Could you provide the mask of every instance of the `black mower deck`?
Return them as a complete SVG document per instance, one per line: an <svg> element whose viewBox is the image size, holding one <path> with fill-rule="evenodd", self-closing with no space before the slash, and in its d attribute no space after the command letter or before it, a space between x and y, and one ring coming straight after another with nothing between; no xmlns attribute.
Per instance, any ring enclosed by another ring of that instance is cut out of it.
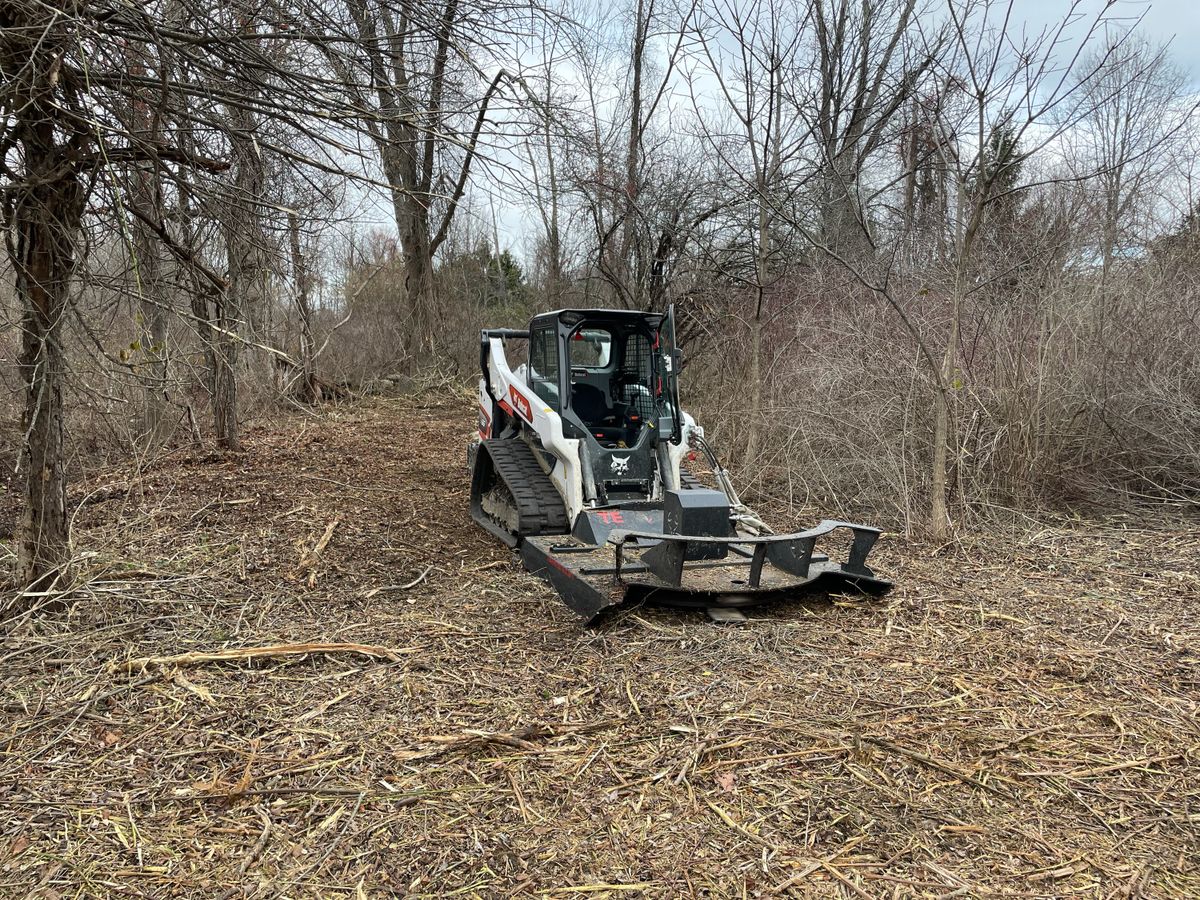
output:
<svg viewBox="0 0 1200 900"><path fill-rule="evenodd" d="M549 581L571 608L590 622L605 609L631 599L649 599L661 604L708 609L738 609L778 600L810 587L857 589L868 593L882 593L892 586L865 566L866 558L880 531L871 527L826 520L810 531L787 535L719 537L678 535L617 529L608 532L604 543L596 544L565 535L529 536L522 541L521 552L525 568ZM854 537L845 563L832 562L827 555L815 552L817 540L839 529L849 529Z"/></svg>

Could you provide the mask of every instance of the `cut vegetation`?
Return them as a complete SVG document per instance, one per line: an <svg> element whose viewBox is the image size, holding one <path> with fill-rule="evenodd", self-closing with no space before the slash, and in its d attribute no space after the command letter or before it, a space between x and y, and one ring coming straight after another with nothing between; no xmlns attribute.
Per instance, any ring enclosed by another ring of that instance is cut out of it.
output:
<svg viewBox="0 0 1200 900"><path fill-rule="evenodd" d="M3 641L0 890L4 896L292 897L471 896L1183 897L1200 895L1200 533L1183 527L1148 530L1119 521L966 543L951 551L890 536L874 559L897 588L882 601L819 595L754 611L745 627L714 626L699 614L635 606L590 629L470 520L465 460L458 453L474 423L465 402L385 401L249 430L245 453L174 452L135 478L114 471L79 488L107 498L80 508L75 531L90 549L69 616L24 616Z"/></svg>

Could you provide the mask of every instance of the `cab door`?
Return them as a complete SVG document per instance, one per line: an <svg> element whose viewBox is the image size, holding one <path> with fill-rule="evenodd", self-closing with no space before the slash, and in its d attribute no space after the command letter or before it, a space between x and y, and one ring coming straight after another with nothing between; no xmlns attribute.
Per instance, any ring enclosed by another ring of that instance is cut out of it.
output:
<svg viewBox="0 0 1200 900"><path fill-rule="evenodd" d="M556 413L561 413L560 378L560 366L557 328L553 323L534 326L531 332L529 348L528 385L539 398Z"/></svg>
<svg viewBox="0 0 1200 900"><path fill-rule="evenodd" d="M656 388L659 410L659 418L658 427L660 435L669 436L670 443L679 444L682 437L682 425L678 392L678 375L682 362L682 354L677 345L674 304L670 304L660 327L658 337L658 382Z"/></svg>

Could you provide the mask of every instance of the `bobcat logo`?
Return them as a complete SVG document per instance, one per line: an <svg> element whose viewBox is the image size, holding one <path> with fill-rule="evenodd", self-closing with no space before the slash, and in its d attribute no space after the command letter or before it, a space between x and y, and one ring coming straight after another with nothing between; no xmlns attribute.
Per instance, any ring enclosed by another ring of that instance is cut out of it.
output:
<svg viewBox="0 0 1200 900"><path fill-rule="evenodd" d="M614 456L611 459L611 469L614 474L621 475L627 474L630 460L629 456L621 458Z"/></svg>

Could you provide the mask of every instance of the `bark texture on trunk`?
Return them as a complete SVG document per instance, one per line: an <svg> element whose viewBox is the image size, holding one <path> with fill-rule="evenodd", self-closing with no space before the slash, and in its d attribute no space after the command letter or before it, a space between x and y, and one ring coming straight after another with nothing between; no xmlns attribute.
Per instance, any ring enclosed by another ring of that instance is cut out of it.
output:
<svg viewBox="0 0 1200 900"><path fill-rule="evenodd" d="M827 247L843 259L855 260L868 256L873 250L872 240L866 223L857 185L857 164L845 164L835 161L825 178L825 200L822 212L822 224L823 238Z"/></svg>
<svg viewBox="0 0 1200 900"><path fill-rule="evenodd" d="M17 535L17 579L24 586L47 588L62 573L70 558L68 521L63 395L65 364L62 343L62 327L69 305L75 246L80 232L84 198L83 187L71 168L64 165L51 122L47 118L28 129L24 145L25 158L31 161L29 185L18 193L11 209L11 226L15 236L16 293L22 304L22 338L18 368L24 387L22 470L24 474L24 507Z"/></svg>
<svg viewBox="0 0 1200 900"><path fill-rule="evenodd" d="M134 217L132 247L139 298L139 343L143 364L141 375L144 388L143 435L148 446L153 447L167 439L172 425L169 414L168 379L168 310L163 268L158 237L142 217ZM151 168L141 168L136 173L130 202L148 218L157 221L163 220L161 196L157 175Z"/></svg>
<svg viewBox="0 0 1200 900"><path fill-rule="evenodd" d="M762 353L762 320L757 316L750 321L750 353L748 379L751 394L748 418L747 437L745 452L745 464L752 466L756 463L760 449L763 411L764 385L761 359Z"/></svg>
<svg viewBox="0 0 1200 900"><path fill-rule="evenodd" d="M147 448L154 448L169 438L173 423L169 417L167 336L168 332L168 296L165 286L165 266L160 239L151 223L165 221L160 165L156 159L132 165L128 180L128 204L131 214L131 259L137 303L138 327L137 331L138 373L143 386L142 437ZM147 97L138 96L131 102L128 128L132 137L151 146L162 145L162 111ZM136 59L130 66L133 75L144 78L147 67Z"/></svg>
<svg viewBox="0 0 1200 900"><path fill-rule="evenodd" d="M214 425L218 446L237 451L241 447L238 423L238 386L237 382L238 342L237 331L240 325L241 311L236 285L231 277L229 287L218 299L216 315L216 337L212 357L214 365L212 376L212 396Z"/></svg>
<svg viewBox="0 0 1200 900"><path fill-rule="evenodd" d="M319 399L316 378L316 349L312 326L311 303L310 297L311 279L301 245L299 219L295 212L288 215L289 229L289 243L295 287L295 303L300 321L300 343L301 380L296 393L302 402L313 403Z"/></svg>
<svg viewBox="0 0 1200 900"><path fill-rule="evenodd" d="M231 140L234 162L234 175L231 195L224 213L224 228L228 269L227 284L217 297L213 385L214 423L218 445L233 450L240 449L238 367L246 311L264 306L266 269L264 258L264 236L261 224L261 207L264 189L265 173L262 157L254 135L256 127L252 114L238 106L229 110L233 130Z"/></svg>
<svg viewBox="0 0 1200 900"><path fill-rule="evenodd" d="M408 305L410 353L410 359L423 358L432 353L436 338L437 310L434 290L428 216L424 199L418 194L407 193L401 201L402 213L398 223L404 263L405 292Z"/></svg>
<svg viewBox="0 0 1200 900"><path fill-rule="evenodd" d="M952 533L949 503L950 480L949 475L950 451L954 451L957 479L961 486L962 445L958 435L955 398L962 386L958 363L963 311L969 289L975 244L986 203L988 187L968 198L965 185L959 184L958 234L955 241L957 249L954 261L954 279L952 291L949 330L942 362L935 406L931 485L930 523L932 536L937 540L948 540Z"/></svg>
<svg viewBox="0 0 1200 900"><path fill-rule="evenodd" d="M24 505L14 537L17 581L22 587L50 591L68 569L70 557L64 422L65 359L62 345L64 322L70 307L76 248L80 241L86 194L80 166L94 133L81 115L75 95L64 87L63 57L74 38L71 22L78 5L69 1L52 5L0 3L0 69L6 96L6 131L12 142L4 151L17 170L11 174L2 205L8 255L13 268L15 293L21 309L21 344L16 366L23 385L22 442L19 461ZM61 599L50 602L22 595L8 609L15 612L30 605L62 606Z"/></svg>

